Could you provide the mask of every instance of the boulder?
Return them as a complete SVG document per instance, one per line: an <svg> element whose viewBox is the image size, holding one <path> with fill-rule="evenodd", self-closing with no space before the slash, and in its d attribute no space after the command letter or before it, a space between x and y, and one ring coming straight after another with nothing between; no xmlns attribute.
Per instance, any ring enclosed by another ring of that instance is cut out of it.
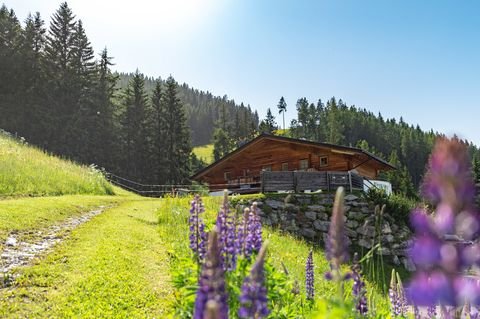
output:
<svg viewBox="0 0 480 319"><path fill-rule="evenodd" d="M352 230L348 228L345 228L345 232L347 236L347 237L352 238L356 238L358 234L357 233L357 232Z"/></svg>
<svg viewBox="0 0 480 319"><path fill-rule="evenodd" d="M351 211L348 213L348 217L349 219L358 220L363 220L367 215L361 212L355 211Z"/></svg>
<svg viewBox="0 0 480 319"><path fill-rule="evenodd" d="M305 215L308 219L312 220L316 220L317 218L317 213L313 211L307 211L306 213L305 211Z"/></svg>
<svg viewBox="0 0 480 319"><path fill-rule="evenodd" d="M313 224L314 228L323 232L328 232L329 228L331 223L329 221L315 220Z"/></svg>
<svg viewBox="0 0 480 319"><path fill-rule="evenodd" d="M358 240L357 244L362 247L369 249L372 248L372 244L371 240L367 240L363 238L360 238L360 240Z"/></svg>
<svg viewBox="0 0 480 319"><path fill-rule="evenodd" d="M308 208L309 210L317 212L325 212L326 210L326 208L324 206L320 205L309 205Z"/></svg>
<svg viewBox="0 0 480 319"><path fill-rule="evenodd" d="M309 239L311 239L315 238L316 234L316 233L313 229L307 228L305 228L301 230L301 234L305 237Z"/></svg>
<svg viewBox="0 0 480 319"><path fill-rule="evenodd" d="M358 233L364 236L372 238L375 237L375 227L366 225L368 226L362 225L364 226L359 227L357 230Z"/></svg>
<svg viewBox="0 0 480 319"><path fill-rule="evenodd" d="M356 229L359 225L358 221L353 220L349 220L346 222L346 226L352 229Z"/></svg>
<svg viewBox="0 0 480 319"><path fill-rule="evenodd" d="M267 199L265 202L265 204L273 209L277 209L284 206L284 205L285 204L280 201L271 199Z"/></svg>
<svg viewBox="0 0 480 319"><path fill-rule="evenodd" d="M349 194L345 196L345 201L355 201L359 198L357 196L352 194Z"/></svg>
<svg viewBox="0 0 480 319"><path fill-rule="evenodd" d="M317 213L318 218L322 220L327 220L329 219L329 215L325 213Z"/></svg>

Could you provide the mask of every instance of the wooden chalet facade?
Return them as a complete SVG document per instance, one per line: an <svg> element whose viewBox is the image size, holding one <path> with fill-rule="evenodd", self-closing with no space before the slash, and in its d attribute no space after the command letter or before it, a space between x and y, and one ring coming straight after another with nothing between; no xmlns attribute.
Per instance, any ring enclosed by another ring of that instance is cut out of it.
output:
<svg viewBox="0 0 480 319"><path fill-rule="evenodd" d="M335 174L344 173L352 174L370 179L375 179L381 171L396 169L387 162L362 149L325 143L314 142L266 134L262 134L190 177L196 181L208 184L211 190L230 189L245 189L258 190L262 189L262 175L273 176L275 171L280 173L276 174L281 178L282 174L288 179L290 175L286 172L323 172Z"/></svg>

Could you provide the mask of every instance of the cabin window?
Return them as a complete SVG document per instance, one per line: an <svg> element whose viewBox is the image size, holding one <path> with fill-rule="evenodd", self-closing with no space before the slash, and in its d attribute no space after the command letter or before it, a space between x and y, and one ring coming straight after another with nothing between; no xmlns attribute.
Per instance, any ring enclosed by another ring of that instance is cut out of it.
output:
<svg viewBox="0 0 480 319"><path fill-rule="evenodd" d="M320 159L320 167L328 166L328 156L321 156Z"/></svg>
<svg viewBox="0 0 480 319"><path fill-rule="evenodd" d="M230 171L226 171L225 173L224 171L224 180L228 181L229 180L231 179L231 173Z"/></svg>
<svg viewBox="0 0 480 319"><path fill-rule="evenodd" d="M289 170L288 163L289 162L285 162L281 164L281 170L283 171L287 171Z"/></svg>
<svg viewBox="0 0 480 319"><path fill-rule="evenodd" d="M302 170L307 170L309 168L309 164L308 159L302 159L301 161L300 159L299 165L299 169Z"/></svg>
<svg viewBox="0 0 480 319"><path fill-rule="evenodd" d="M265 165L267 166L263 166L262 169L264 171L272 171L272 166L270 165Z"/></svg>

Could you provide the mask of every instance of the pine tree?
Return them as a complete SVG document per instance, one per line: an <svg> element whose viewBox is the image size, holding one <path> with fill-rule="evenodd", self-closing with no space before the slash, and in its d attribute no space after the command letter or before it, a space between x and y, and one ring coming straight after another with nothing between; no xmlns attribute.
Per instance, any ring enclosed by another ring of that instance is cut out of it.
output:
<svg viewBox="0 0 480 319"><path fill-rule="evenodd" d="M285 117L284 115L287 109L287 105L283 96L282 96L279 101L278 105L277 105L279 112L279 114L282 114L283 118L283 130L285 130Z"/></svg>
<svg viewBox="0 0 480 319"><path fill-rule="evenodd" d="M215 162L216 161L220 159L229 153L234 149L234 145L233 141L227 132L225 131L220 127L219 127L215 129L213 137L213 143L214 147L213 152Z"/></svg>
<svg viewBox="0 0 480 319"><path fill-rule="evenodd" d="M46 116L52 122L48 126L49 130L46 135L49 149L62 154L68 154L70 143L67 143L66 131L73 125L73 114L76 114L77 109L78 92L74 91L76 85L75 80L75 75L72 67L74 63L75 37L75 16L65 1L52 17L52 19L47 37L45 56L48 86L49 93L47 103L50 107Z"/></svg>
<svg viewBox="0 0 480 319"><path fill-rule="evenodd" d="M273 133L276 129L277 128L276 126L275 117L273 116L270 108L267 109L267 114L265 120L262 121L259 126L259 131L263 133Z"/></svg>
<svg viewBox="0 0 480 319"><path fill-rule="evenodd" d="M0 9L0 68L1 72L0 83L0 127L13 132L18 132L18 129L21 124L21 112L18 107L18 100L22 95L21 85L22 79L19 75L21 75L21 58L20 51L22 32L21 26L13 10L8 10L6 6L2 5Z"/></svg>
<svg viewBox="0 0 480 319"><path fill-rule="evenodd" d="M189 172L189 165L191 149L188 129L186 125L186 118L182 103L178 97L178 84L171 75L165 83L165 91L163 97L163 103L165 106L167 123L165 140L166 144L165 150L166 164L165 163L166 174L165 174L167 183L172 184L179 184L188 182Z"/></svg>
<svg viewBox="0 0 480 319"><path fill-rule="evenodd" d="M145 169L147 153L146 124L147 97L144 86L144 76L137 70L125 92L123 105L124 107L124 112L122 116L123 150L124 157L123 168L125 175L138 180L142 180L147 173Z"/></svg>
<svg viewBox="0 0 480 319"><path fill-rule="evenodd" d="M155 183L162 184L165 182L166 168L165 154L166 142L165 144L166 129L168 126L166 109L162 98L163 94L162 89L162 84L160 79L157 79L155 87L151 98L152 112L151 120L152 136L152 164L153 162L152 172L155 178Z"/></svg>

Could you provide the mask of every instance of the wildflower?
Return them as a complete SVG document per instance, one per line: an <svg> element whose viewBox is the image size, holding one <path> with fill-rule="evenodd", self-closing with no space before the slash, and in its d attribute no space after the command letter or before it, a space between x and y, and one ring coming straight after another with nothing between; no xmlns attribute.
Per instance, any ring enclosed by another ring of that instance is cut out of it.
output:
<svg viewBox="0 0 480 319"><path fill-rule="evenodd" d="M221 260L222 266L224 270L234 270L236 262L235 237L235 217L232 211L230 210L228 200L228 194L226 190L224 193L224 199L220 210L217 216L216 225L217 229L219 233L219 244L220 246L222 259Z"/></svg>
<svg viewBox="0 0 480 319"><path fill-rule="evenodd" d="M218 240L218 234L215 228L210 233L208 243L208 249L199 281L199 287L197 291L193 318L196 319L208 318L208 314L207 305L210 301L214 301L219 310L215 310L215 319L228 319L228 296L225 287L225 283L224 272L220 262L221 255Z"/></svg>
<svg viewBox="0 0 480 319"><path fill-rule="evenodd" d="M246 239L248 232L248 220L250 213L250 209L245 207L243 216L237 228L237 232L235 240L235 246L236 254L238 255L242 255L244 256L248 254L248 251L246 245Z"/></svg>
<svg viewBox="0 0 480 319"><path fill-rule="evenodd" d="M261 248L255 263L252 268L250 274L245 279L242 286L242 292L240 298L240 308L238 314L240 318L254 318L258 319L266 317L269 313L267 305L267 289L265 285L264 263L265 259L267 242Z"/></svg>
<svg viewBox="0 0 480 319"><path fill-rule="evenodd" d="M392 315L395 316L402 316L406 315L407 311L407 302L405 293L401 279L398 273L397 274L393 268L392 270L391 279L389 291L389 297L391 305Z"/></svg>
<svg viewBox="0 0 480 319"><path fill-rule="evenodd" d="M306 291L307 299L313 300L315 295L314 290L314 269L313 256L313 252L314 251L310 250L307 260L306 265Z"/></svg>
<svg viewBox="0 0 480 319"><path fill-rule="evenodd" d="M328 280L341 281L349 278L349 274L342 278L340 271L340 265L348 260L348 239L345 233L344 226L344 191L343 187L339 187L336 192L330 227L326 244L326 256L330 263L331 272L327 272L325 276Z"/></svg>
<svg viewBox="0 0 480 319"><path fill-rule="evenodd" d="M248 221L248 232L247 241L252 250L256 252L260 251L262 244L262 225L260 217L258 213L259 210L255 201L250 208L250 213Z"/></svg>
<svg viewBox="0 0 480 319"><path fill-rule="evenodd" d="M456 139L440 139L436 144L429 162L429 168L422 186L422 192L436 207L433 217L428 215L425 211L417 210L413 211L411 215L412 224L415 230L415 238L414 243L410 250L410 256L417 267L417 271L410 284L409 297L415 304L432 307L439 303L444 309L444 305L456 306L479 299L480 291L461 273L475 264L480 265L480 247L478 243L472 243L480 233L480 220L475 208L474 199L474 187L466 147ZM460 242L447 241L452 237L457 238Z"/></svg>
<svg viewBox="0 0 480 319"><path fill-rule="evenodd" d="M358 255L356 252L354 255L354 261L351 268L351 272L354 283L353 284L352 293L355 300L356 310L362 315L366 315L368 311L365 284L362 279L361 266L358 260Z"/></svg>
<svg viewBox="0 0 480 319"><path fill-rule="evenodd" d="M206 251L206 241L205 224L200 216L205 210L201 199L199 195L195 195L194 199L191 203L190 215L189 220L189 229L190 233L189 237L190 243L190 247L195 255L197 256L197 261L200 262L204 259Z"/></svg>

